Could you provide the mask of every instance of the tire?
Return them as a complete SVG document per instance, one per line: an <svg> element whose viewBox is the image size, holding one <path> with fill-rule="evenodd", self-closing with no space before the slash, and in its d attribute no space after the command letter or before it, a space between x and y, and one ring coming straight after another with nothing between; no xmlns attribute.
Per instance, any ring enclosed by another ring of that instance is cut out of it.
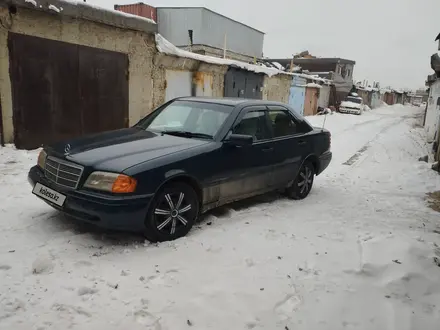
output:
<svg viewBox="0 0 440 330"><path fill-rule="evenodd" d="M199 213L199 200L197 195L192 187L184 183L177 182L168 184L161 188L156 194L150 205L145 222L145 237L152 242L157 242L170 241L185 236L191 229L198 217Z"/></svg>
<svg viewBox="0 0 440 330"><path fill-rule="evenodd" d="M295 180L291 186L287 190L287 194L289 198L296 200L301 200L306 198L309 194L312 188L314 179L315 172L313 164L309 161L306 160L303 164Z"/></svg>

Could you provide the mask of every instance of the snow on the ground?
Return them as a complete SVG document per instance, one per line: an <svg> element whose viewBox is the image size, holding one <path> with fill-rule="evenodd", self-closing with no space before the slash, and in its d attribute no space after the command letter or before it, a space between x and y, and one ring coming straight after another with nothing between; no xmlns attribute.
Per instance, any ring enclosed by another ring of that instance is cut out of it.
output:
<svg viewBox="0 0 440 330"><path fill-rule="evenodd" d="M422 109L414 107L393 106L369 111L360 116L336 114L327 116L325 125L332 133L333 163L317 180L311 195L305 201L293 201L274 195L263 196L210 213L186 238L152 246L138 237L86 228L65 219L31 194L26 175L27 169L36 162L37 152L16 151L11 145L0 150L0 329L27 329L194 329L397 329L438 329L440 320L440 268L433 259L440 256L440 236L432 231L438 227L439 214L426 207L424 197L426 192L440 189L440 178L427 164L417 160L428 152L421 126ZM323 126L324 115L308 118L315 126Z"/></svg>

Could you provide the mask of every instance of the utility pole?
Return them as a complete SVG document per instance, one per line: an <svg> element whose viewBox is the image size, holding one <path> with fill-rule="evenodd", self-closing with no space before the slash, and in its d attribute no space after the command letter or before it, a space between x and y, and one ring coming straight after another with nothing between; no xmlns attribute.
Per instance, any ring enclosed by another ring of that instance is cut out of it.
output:
<svg viewBox="0 0 440 330"><path fill-rule="evenodd" d="M227 35L225 32L224 37L224 45L223 52L223 56L224 60L226 58L226 54L227 40Z"/></svg>

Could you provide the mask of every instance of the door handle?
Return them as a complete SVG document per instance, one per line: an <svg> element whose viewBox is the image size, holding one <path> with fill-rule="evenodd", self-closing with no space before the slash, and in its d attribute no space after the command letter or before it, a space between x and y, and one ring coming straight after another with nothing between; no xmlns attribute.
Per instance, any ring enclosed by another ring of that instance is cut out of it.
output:
<svg viewBox="0 0 440 330"><path fill-rule="evenodd" d="M268 152L273 151L273 148L271 147L267 148L263 148L262 151L264 152Z"/></svg>
<svg viewBox="0 0 440 330"><path fill-rule="evenodd" d="M299 140L298 144L301 145L305 145L307 142L304 140Z"/></svg>

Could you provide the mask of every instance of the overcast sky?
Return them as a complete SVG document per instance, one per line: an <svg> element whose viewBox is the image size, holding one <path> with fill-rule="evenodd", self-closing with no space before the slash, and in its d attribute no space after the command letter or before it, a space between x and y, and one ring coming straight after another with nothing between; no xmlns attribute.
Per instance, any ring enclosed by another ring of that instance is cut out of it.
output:
<svg viewBox="0 0 440 330"><path fill-rule="evenodd" d="M440 31L440 0L273 0L269 1L255 0L146 0L142 2L155 6L203 6L265 32L264 56L275 57L288 57L303 50L309 50L313 55L323 57L341 57L356 61L354 76L356 80L380 81L382 86L390 85L396 88L414 88L423 87L427 75L432 73L430 66L430 56L438 49L434 39ZM112 9L115 3L110 0L88 0L86 2ZM115 0L117 4L136 3L140 0Z"/></svg>

